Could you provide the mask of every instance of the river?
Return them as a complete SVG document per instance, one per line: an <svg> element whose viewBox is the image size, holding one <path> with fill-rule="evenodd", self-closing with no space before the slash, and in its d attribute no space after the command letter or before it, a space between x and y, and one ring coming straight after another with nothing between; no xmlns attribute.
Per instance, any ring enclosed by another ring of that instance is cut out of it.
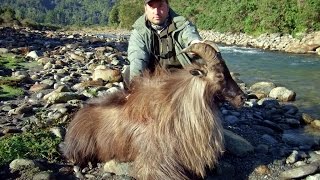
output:
<svg viewBox="0 0 320 180"><path fill-rule="evenodd" d="M320 118L320 97L319 93L320 87L320 56L314 55L306 55L292 54L281 52L266 51L258 49L229 46L219 46L222 52L222 55L231 71L236 72L240 74L240 79L244 81L249 88L254 83L261 81L267 81L275 83L278 86L283 86L297 93L295 104L299 108L301 112L305 112L316 118Z"/></svg>
<svg viewBox="0 0 320 180"><path fill-rule="evenodd" d="M274 51L269 51L252 48L219 45L220 50L222 51L222 55L231 71L236 72L240 74L240 79L244 81L248 87L257 82L264 81L274 82L277 86L283 86L297 93L296 99L293 103L303 112L305 112L316 118L320 119L320 56L309 54L296 54ZM110 38L115 38L118 36L107 34L98 34L98 35ZM128 39L130 36L123 36Z"/></svg>

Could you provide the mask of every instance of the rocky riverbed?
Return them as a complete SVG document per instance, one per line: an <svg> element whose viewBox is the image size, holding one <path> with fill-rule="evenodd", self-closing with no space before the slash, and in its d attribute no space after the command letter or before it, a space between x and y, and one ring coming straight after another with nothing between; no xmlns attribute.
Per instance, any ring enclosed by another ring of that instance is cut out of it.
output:
<svg viewBox="0 0 320 180"><path fill-rule="evenodd" d="M104 36L81 33L73 33L33 30L26 28L0 28L0 55L11 53L18 57L25 57L25 62L28 66L0 69L0 79L10 78L15 86L23 89L24 95L16 98L0 98L0 134L1 138L17 134L27 133L35 129L46 129L62 140L67 126L73 115L88 99L105 95L123 88L123 85L120 74L123 65L128 63L126 51L128 36L124 35L110 33ZM208 179L306 179L311 180L320 178L320 152L319 148L320 138L320 120L302 112L295 106L289 103L295 99L295 92L284 87L277 87L271 82L258 82L250 87L240 80L241 76L237 73L232 74L236 80L249 97L244 107L240 109L235 109L226 104L221 105L221 114L224 120L226 151L220 160L216 168L208 172ZM90 164L84 169L75 168L61 156L60 160L50 161L45 157L38 159L16 159L0 168L0 179L132 179L128 174L129 163L118 164L114 162L96 164Z"/></svg>
<svg viewBox="0 0 320 180"><path fill-rule="evenodd" d="M275 51L282 51L290 53L309 54L315 54L320 55L320 31L309 33L300 33L293 37L292 35L286 34L274 33L272 34L268 33L262 34L256 37L242 33L222 33L210 31L200 31L201 36L204 38L209 38L214 41L218 43L222 43L228 45L234 45L246 47L251 47Z"/></svg>

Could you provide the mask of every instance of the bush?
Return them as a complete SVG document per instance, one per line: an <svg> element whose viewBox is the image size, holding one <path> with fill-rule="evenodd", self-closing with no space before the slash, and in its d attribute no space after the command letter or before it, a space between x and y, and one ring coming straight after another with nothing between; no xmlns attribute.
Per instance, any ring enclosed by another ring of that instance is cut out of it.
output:
<svg viewBox="0 0 320 180"><path fill-rule="evenodd" d="M16 20L15 13L15 11L13 9L7 7L3 8L0 12L1 12L1 18L4 23L9 23L13 21L14 20Z"/></svg>
<svg viewBox="0 0 320 180"><path fill-rule="evenodd" d="M142 15L144 11L143 8L143 1L139 0L133 0L131 1L120 1L119 4L119 19L120 21L119 26L123 28L131 29L131 27L138 17Z"/></svg>
<svg viewBox="0 0 320 180"><path fill-rule="evenodd" d="M0 166L8 163L15 159L19 158L40 159L45 159L49 161L59 160L60 154L57 149L58 145L61 140L57 137L53 136L50 132L44 131L39 131L37 132L30 132L19 134L7 136L0 139Z"/></svg>
<svg viewBox="0 0 320 180"><path fill-rule="evenodd" d="M234 0L218 1L202 0L198 0L194 3L189 1L175 0L171 4L174 10L194 21L198 28L203 29L213 30L221 32L244 32L249 34L274 33L289 33L294 35L297 32L316 31L320 30L320 0L307 0L303 1L289 0L248 0L244 1Z"/></svg>
<svg viewBox="0 0 320 180"><path fill-rule="evenodd" d="M111 26L118 26L116 25L120 24L119 11L119 3L116 3L110 12L109 16L109 20L108 24Z"/></svg>

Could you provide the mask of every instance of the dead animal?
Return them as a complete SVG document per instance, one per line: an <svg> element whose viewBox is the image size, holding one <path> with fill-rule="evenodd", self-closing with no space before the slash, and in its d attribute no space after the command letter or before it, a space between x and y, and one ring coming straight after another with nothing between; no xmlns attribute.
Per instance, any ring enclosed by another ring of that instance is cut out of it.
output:
<svg viewBox="0 0 320 180"><path fill-rule="evenodd" d="M182 52L192 52L199 55L205 63L195 63L173 73L162 71L153 76L147 75L134 79L130 90L119 91L98 100L93 101L78 111L69 125L65 139L64 155L75 164L84 165L89 161L96 161L106 162L112 160L120 162L132 162L132 169L130 174L137 179L148 180L162 180L166 179L185 180L205 177L207 168L213 168L224 150L223 133L217 103L227 101L238 108L244 103L244 94L232 78L228 69L220 54L210 42L194 43Z"/></svg>

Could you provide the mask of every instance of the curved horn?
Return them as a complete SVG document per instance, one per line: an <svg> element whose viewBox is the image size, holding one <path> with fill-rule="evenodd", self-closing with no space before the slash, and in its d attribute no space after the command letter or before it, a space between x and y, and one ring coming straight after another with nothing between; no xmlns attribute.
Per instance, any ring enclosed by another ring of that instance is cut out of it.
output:
<svg viewBox="0 0 320 180"><path fill-rule="evenodd" d="M216 44L212 41L208 40L204 40L203 42L210 45L211 46L218 52L220 53L220 50Z"/></svg>
<svg viewBox="0 0 320 180"><path fill-rule="evenodd" d="M181 53L186 53L191 52L196 54L202 58L207 64L208 65L209 65L215 62L220 62L221 59L218 57L222 57L218 55L221 54L210 44L203 42L199 42L201 43L196 43L192 44L186 48L181 51Z"/></svg>

